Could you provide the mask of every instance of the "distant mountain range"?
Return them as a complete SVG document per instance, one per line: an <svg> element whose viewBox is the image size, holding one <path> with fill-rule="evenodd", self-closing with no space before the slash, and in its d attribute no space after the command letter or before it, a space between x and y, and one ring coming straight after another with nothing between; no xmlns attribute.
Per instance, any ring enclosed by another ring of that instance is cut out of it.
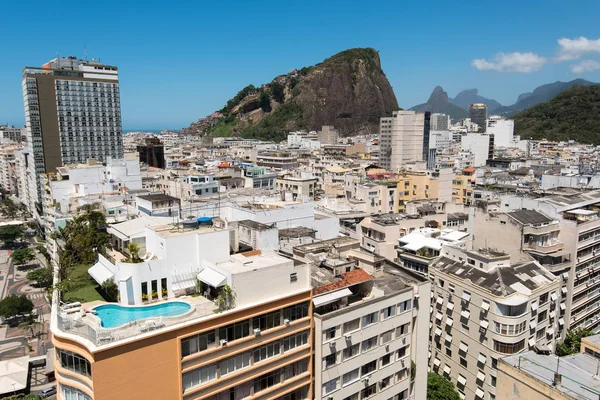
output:
<svg viewBox="0 0 600 400"><path fill-rule="evenodd" d="M559 81L537 87L533 92L524 93L519 95L515 104L507 106L502 106L498 101L480 96L477 89L470 89L461 91L455 98L449 98L446 92L440 86L436 86L427 102L410 108L410 110L422 112L427 111L434 113L442 113L450 115L453 120L458 120L467 117L470 104L477 103L485 103L488 107L488 115L494 114L509 117L520 112L528 109L540 103L547 102L563 91L571 88L575 86L588 86L597 84L581 79L577 79L567 82L563 82Z"/></svg>

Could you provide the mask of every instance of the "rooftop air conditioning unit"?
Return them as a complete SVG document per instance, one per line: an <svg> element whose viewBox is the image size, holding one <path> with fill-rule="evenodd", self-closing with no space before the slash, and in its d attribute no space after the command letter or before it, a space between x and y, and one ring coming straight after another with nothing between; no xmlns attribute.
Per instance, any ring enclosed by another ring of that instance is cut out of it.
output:
<svg viewBox="0 0 600 400"><path fill-rule="evenodd" d="M350 333L346 333L343 335L346 340L347 340L351 339L352 335Z"/></svg>
<svg viewBox="0 0 600 400"><path fill-rule="evenodd" d="M259 328L257 328L253 330L253 332L255 336L259 336L261 333L261 329Z"/></svg>
<svg viewBox="0 0 600 400"><path fill-rule="evenodd" d="M227 344L227 340L225 339L221 339L220 342L219 342L222 347L225 347Z"/></svg>

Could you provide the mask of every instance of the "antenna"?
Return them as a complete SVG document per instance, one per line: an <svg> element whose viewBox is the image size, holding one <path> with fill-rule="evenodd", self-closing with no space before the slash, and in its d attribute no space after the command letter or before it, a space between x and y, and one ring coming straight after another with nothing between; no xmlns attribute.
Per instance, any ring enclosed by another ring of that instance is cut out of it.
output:
<svg viewBox="0 0 600 400"><path fill-rule="evenodd" d="M84 44L84 61L88 62L87 61L87 53L86 44Z"/></svg>

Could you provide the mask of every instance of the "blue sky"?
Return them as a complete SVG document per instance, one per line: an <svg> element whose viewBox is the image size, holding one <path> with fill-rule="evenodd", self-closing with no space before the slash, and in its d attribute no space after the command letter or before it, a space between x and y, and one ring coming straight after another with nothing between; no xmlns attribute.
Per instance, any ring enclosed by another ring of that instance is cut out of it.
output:
<svg viewBox="0 0 600 400"><path fill-rule="evenodd" d="M85 43L89 59L95 57L120 69L123 130L179 128L219 108L240 89L250 83L258 85L294 68L315 64L335 53L351 47L373 47L380 52L383 68L393 87L400 106L407 108L425 101L435 86L440 85L452 96L462 89L478 88L480 94L507 104L514 103L518 95L544 83L571 80L578 77L600 82L600 31L597 27L600 2L583 0L573 4L563 1L436 1L389 2L317 1L274 2L260 1L147 1L143 2L123 1L82 2L64 7L51 1L2 2L3 19L0 40L0 123L23 125L24 119L20 82L23 66L38 66L59 54L82 57Z"/></svg>

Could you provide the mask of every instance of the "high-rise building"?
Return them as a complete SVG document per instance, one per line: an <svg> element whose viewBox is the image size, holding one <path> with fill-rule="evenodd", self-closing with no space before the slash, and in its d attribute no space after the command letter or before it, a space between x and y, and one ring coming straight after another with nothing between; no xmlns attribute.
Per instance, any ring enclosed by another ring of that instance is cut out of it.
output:
<svg viewBox="0 0 600 400"><path fill-rule="evenodd" d="M486 133L493 135L495 139L494 141L496 147L515 147L514 138L514 120L506 119L499 116L491 116L486 122Z"/></svg>
<svg viewBox="0 0 600 400"><path fill-rule="evenodd" d="M470 105L469 110L469 117L472 122L476 123L479 127L479 132L486 132L487 109L487 105L483 103L476 103Z"/></svg>
<svg viewBox="0 0 600 400"><path fill-rule="evenodd" d="M431 113L431 130L434 131L444 131L448 130L451 125L450 120L450 116L446 114L437 113L433 113L432 115Z"/></svg>
<svg viewBox="0 0 600 400"><path fill-rule="evenodd" d="M318 132L318 138L321 144L337 144L337 142L339 138L339 133L337 129L336 129L332 126L322 126L322 130Z"/></svg>
<svg viewBox="0 0 600 400"><path fill-rule="evenodd" d="M28 171L28 196L30 209L39 216L42 211L42 190L39 177L41 173L52 172L62 165L85 162L91 157L103 162L108 157L123 158L121 118L118 75L117 67L104 65L95 61L80 60L73 56L65 58L56 58L39 67L24 67L22 84L27 132L26 164Z"/></svg>
<svg viewBox="0 0 600 400"><path fill-rule="evenodd" d="M164 146L159 138L151 137L153 138L146 138L144 144L137 146L137 151L139 155L139 162L144 163L151 167L154 167L164 169L165 167Z"/></svg>
<svg viewBox="0 0 600 400"><path fill-rule="evenodd" d="M25 140L26 134L26 128L16 128L13 126L0 126L0 142L4 144L13 143L19 143Z"/></svg>
<svg viewBox="0 0 600 400"><path fill-rule="evenodd" d="M480 167L485 165L488 159L493 159L494 151L494 135L490 135L483 133L469 133L461 137L461 150L471 152L473 156L473 161L472 165L476 167Z"/></svg>
<svg viewBox="0 0 600 400"><path fill-rule="evenodd" d="M380 163L383 168L392 171L402 168L404 164L424 160L424 149L429 150L429 131L430 113L419 113L412 111L394 111L392 117L385 117L380 119Z"/></svg>

